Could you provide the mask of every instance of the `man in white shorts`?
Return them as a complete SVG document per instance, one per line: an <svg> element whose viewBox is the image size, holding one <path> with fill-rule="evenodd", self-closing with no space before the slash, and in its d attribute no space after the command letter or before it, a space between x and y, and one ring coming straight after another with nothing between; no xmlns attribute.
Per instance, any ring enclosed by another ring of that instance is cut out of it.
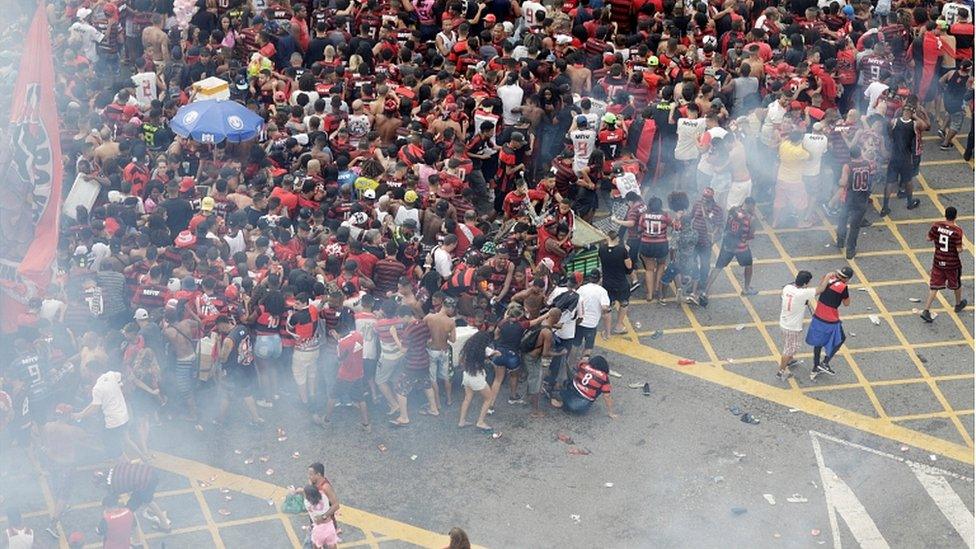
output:
<svg viewBox="0 0 976 549"><path fill-rule="evenodd" d="M782 300L781 305L780 326L783 337L783 342L779 369L776 374L777 378L785 382L794 375L789 371L789 367L796 364L794 357L798 350L803 337L803 322L804 314L808 307L808 302L817 296L817 288L808 287L813 275L808 271L799 271L793 284L788 284L783 288L781 296Z"/></svg>
<svg viewBox="0 0 976 549"><path fill-rule="evenodd" d="M751 196L752 186L751 175L747 163L747 155L744 144L736 132L730 132L725 138L729 142L729 167L731 182L723 206L726 210L735 206L741 206L746 198Z"/></svg>

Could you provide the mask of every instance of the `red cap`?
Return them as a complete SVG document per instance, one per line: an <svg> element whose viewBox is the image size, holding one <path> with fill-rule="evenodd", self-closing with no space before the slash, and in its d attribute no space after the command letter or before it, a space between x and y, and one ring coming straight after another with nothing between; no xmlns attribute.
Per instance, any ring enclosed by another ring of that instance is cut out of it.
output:
<svg viewBox="0 0 976 549"><path fill-rule="evenodd" d="M106 16L113 17L118 17L119 13L119 9L115 4L111 3L107 3L103 6L103 10Z"/></svg>
<svg viewBox="0 0 976 549"><path fill-rule="evenodd" d="M798 100L795 100L790 103L790 106L791 110L803 110L804 108L804 103Z"/></svg>
<svg viewBox="0 0 976 549"><path fill-rule="evenodd" d="M486 26L489 26L495 24L497 20L496 16L493 14L489 14L485 16L484 21Z"/></svg>
<svg viewBox="0 0 976 549"><path fill-rule="evenodd" d="M192 246L196 243L196 237L188 230L184 230L179 233L174 242L174 243L177 248L188 248Z"/></svg>
<svg viewBox="0 0 976 549"><path fill-rule="evenodd" d="M237 286L234 284L230 284L225 288L224 295L228 299L236 301L239 296L239 292Z"/></svg>
<svg viewBox="0 0 976 549"><path fill-rule="evenodd" d="M179 186L179 192L183 193L191 190L194 186L194 181L193 177L187 176L181 179Z"/></svg>
<svg viewBox="0 0 976 549"><path fill-rule="evenodd" d="M125 119L130 119L138 115L139 111L137 107L133 105L126 105L123 109L123 115Z"/></svg>
<svg viewBox="0 0 976 549"><path fill-rule="evenodd" d="M611 53L605 53L603 57L603 62L605 65L609 65L614 63L616 59L616 58L615 54Z"/></svg>

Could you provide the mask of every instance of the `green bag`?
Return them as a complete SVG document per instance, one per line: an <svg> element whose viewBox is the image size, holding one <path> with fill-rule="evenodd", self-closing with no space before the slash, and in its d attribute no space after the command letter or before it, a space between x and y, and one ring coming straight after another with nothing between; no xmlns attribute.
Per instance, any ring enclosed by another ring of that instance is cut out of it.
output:
<svg viewBox="0 0 976 549"><path fill-rule="evenodd" d="M287 495L282 506L282 511L285 513L296 514L305 513L304 499L302 495L294 493Z"/></svg>

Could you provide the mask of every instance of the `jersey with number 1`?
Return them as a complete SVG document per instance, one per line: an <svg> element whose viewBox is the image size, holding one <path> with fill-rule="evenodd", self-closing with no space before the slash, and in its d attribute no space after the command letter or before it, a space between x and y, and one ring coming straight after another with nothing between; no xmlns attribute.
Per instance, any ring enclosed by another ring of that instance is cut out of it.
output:
<svg viewBox="0 0 976 549"><path fill-rule="evenodd" d="M935 252L933 260L933 266L941 268L953 268L962 266L958 250L962 246L963 238L963 231L961 227L942 221L933 224L928 234L928 238L934 242L935 248Z"/></svg>
<svg viewBox="0 0 976 549"><path fill-rule="evenodd" d="M570 132L570 137L572 144L574 157L573 164L574 170L580 170L586 167L589 163L589 159L595 148L596 133L592 130L588 129L578 129Z"/></svg>

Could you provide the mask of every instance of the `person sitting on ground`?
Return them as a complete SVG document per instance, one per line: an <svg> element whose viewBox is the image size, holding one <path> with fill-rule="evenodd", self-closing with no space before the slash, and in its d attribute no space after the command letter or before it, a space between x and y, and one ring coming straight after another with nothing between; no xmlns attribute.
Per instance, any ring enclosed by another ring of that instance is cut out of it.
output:
<svg viewBox="0 0 976 549"><path fill-rule="evenodd" d="M559 406L568 412L581 415L586 413L594 402L601 394L605 394L604 402L606 407L608 417L615 420L618 416L613 410L613 401L610 395L611 385L609 378L609 366L605 358L601 356L595 356L582 360L577 366L572 380L567 380L561 392L562 401Z"/></svg>

